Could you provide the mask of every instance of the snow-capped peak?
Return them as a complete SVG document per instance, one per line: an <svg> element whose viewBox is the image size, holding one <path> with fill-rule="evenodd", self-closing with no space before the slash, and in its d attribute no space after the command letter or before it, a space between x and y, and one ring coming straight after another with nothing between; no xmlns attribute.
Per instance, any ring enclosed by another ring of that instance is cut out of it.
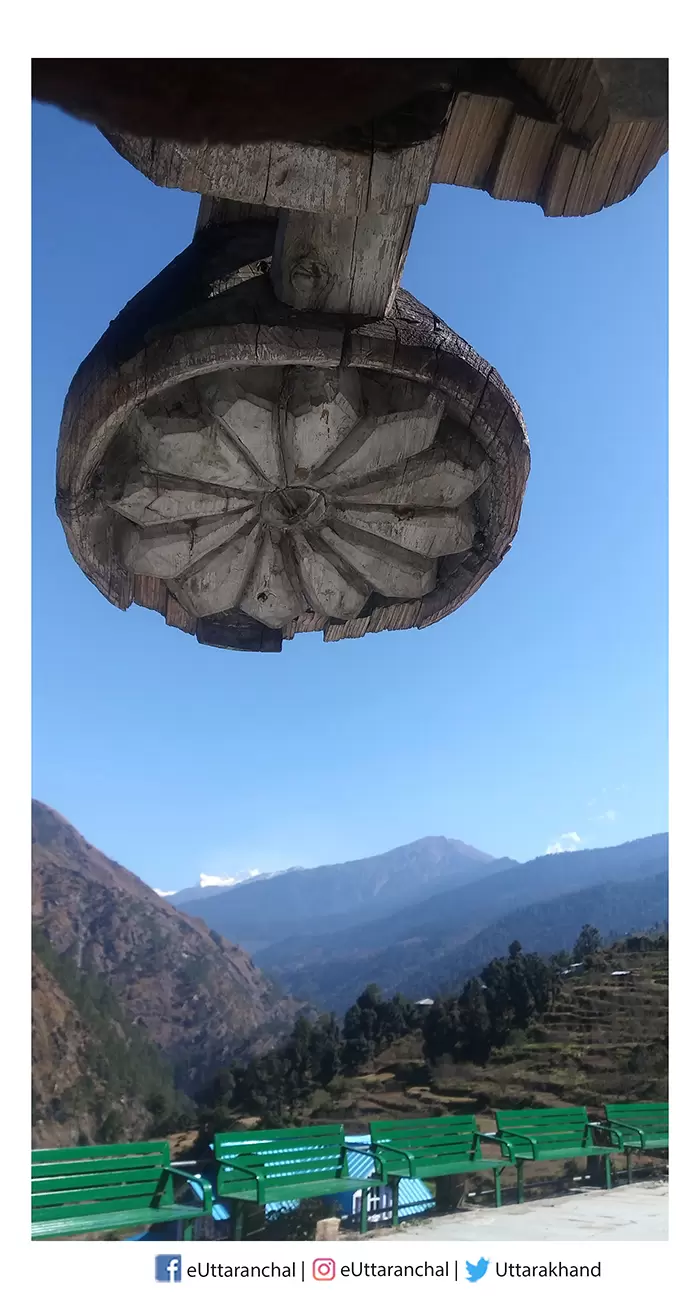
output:
<svg viewBox="0 0 700 1299"><path fill-rule="evenodd" d="M257 876L260 872L257 870L252 870L232 876L217 876L200 873L199 880L199 885L202 888L215 887L227 887L232 886L245 880Z"/></svg>

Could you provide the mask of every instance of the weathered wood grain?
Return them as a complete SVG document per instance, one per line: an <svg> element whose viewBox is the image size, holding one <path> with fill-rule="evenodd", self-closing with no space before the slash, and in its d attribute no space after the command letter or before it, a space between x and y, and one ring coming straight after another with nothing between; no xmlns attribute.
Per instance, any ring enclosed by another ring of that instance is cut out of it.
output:
<svg viewBox="0 0 700 1299"><path fill-rule="evenodd" d="M499 563L514 537L530 463L521 410L495 371L430 311L400 289L386 317L375 321L314 310L301 312L278 301L264 270L211 297L210 259L220 263L222 247L199 239L163 280L163 292L150 286L115 321L77 373L66 401L59 448L57 507L74 558L108 599L125 609L134 599L205 643L255 650L273 650L299 631L322 630L329 641L433 622L465 601ZM188 304L184 315L176 309L178 276Z"/></svg>
<svg viewBox="0 0 700 1299"><path fill-rule="evenodd" d="M381 214L426 202L438 144L437 138L389 153L378 150L365 153L321 146L274 143L237 146L196 145L113 134L107 137L118 152L158 185L196 192L210 197L275 208L340 215Z"/></svg>
<svg viewBox="0 0 700 1299"><path fill-rule="evenodd" d="M521 59L510 61L520 83L528 85L545 110L540 117L517 107L507 98L464 92L456 96L441 140L432 176L433 183L448 183L483 189L496 198L538 203L549 216L591 214L631 196L668 149L667 104L668 60Z"/></svg>
<svg viewBox="0 0 700 1299"><path fill-rule="evenodd" d="M368 316L383 316L391 305L398 287L416 215L417 208L402 208L391 214L342 217L288 211L280 216L271 270L272 287L281 301L299 310L318 310Z"/></svg>

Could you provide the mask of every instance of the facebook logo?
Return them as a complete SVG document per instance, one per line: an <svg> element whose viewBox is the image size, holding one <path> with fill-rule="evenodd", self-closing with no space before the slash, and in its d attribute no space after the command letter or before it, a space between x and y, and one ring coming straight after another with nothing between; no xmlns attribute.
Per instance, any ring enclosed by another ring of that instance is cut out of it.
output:
<svg viewBox="0 0 700 1299"><path fill-rule="evenodd" d="M161 1282L181 1282L181 1255L158 1255L155 1259L155 1280Z"/></svg>

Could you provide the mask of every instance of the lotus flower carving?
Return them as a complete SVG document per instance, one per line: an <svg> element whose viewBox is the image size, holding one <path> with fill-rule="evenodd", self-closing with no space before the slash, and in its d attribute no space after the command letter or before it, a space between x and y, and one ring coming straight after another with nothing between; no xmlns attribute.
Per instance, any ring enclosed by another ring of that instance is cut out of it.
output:
<svg viewBox="0 0 700 1299"><path fill-rule="evenodd" d="M489 475L489 462L463 429L461 450L440 433L448 419L443 398L425 384L354 368L321 369L302 365L227 369L189 379L148 400L132 413L120 434L119 473L113 476L108 503L119 521L117 530L122 561L131 573L162 578L182 606L195 617L205 617L236 608L274 629L310 612L343 621L357 617L374 595L390 602L418 599L435 588L441 557L469 552L479 525L472 498Z"/></svg>

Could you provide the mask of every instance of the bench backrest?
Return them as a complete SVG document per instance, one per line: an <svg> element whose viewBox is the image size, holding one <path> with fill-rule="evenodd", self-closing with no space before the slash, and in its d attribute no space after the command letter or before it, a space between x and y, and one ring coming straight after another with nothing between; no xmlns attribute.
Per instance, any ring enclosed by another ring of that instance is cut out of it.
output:
<svg viewBox="0 0 700 1299"><path fill-rule="evenodd" d="M296 1184L320 1182L341 1176L347 1166L347 1152L342 1149L345 1138L343 1124L332 1124L296 1129L215 1134L214 1151L217 1162L217 1194L224 1198L254 1187L256 1182L242 1169L249 1169L264 1178L266 1185L279 1189L279 1200L285 1200L285 1187Z"/></svg>
<svg viewBox="0 0 700 1299"><path fill-rule="evenodd" d="M473 1149L477 1130L476 1120L473 1115L464 1115L432 1118L420 1118L400 1121L380 1120L369 1123L372 1145L388 1144L396 1149L405 1151L419 1159L448 1159ZM391 1152L378 1151L386 1163L393 1163Z"/></svg>
<svg viewBox="0 0 700 1299"><path fill-rule="evenodd" d="M657 1138L664 1135L668 1135L668 1103L631 1103L605 1104L605 1119L614 1126L616 1121L622 1124L627 1124L642 1131L648 1136ZM624 1127L622 1131L624 1136Z"/></svg>
<svg viewBox="0 0 700 1299"><path fill-rule="evenodd" d="M32 1221L49 1222L61 1218L70 1218L129 1209L139 1210L173 1203L172 1177L163 1170L171 1161L168 1141L158 1141L116 1145L36 1150L32 1151Z"/></svg>
<svg viewBox="0 0 700 1299"><path fill-rule="evenodd" d="M496 1119L499 1133L503 1131L517 1135L506 1139L516 1155L528 1153L532 1148L527 1138L532 1138L537 1144L538 1153L551 1149L566 1147L590 1147L593 1152L593 1132L586 1126L589 1120L585 1107L555 1107L517 1110L496 1110Z"/></svg>

